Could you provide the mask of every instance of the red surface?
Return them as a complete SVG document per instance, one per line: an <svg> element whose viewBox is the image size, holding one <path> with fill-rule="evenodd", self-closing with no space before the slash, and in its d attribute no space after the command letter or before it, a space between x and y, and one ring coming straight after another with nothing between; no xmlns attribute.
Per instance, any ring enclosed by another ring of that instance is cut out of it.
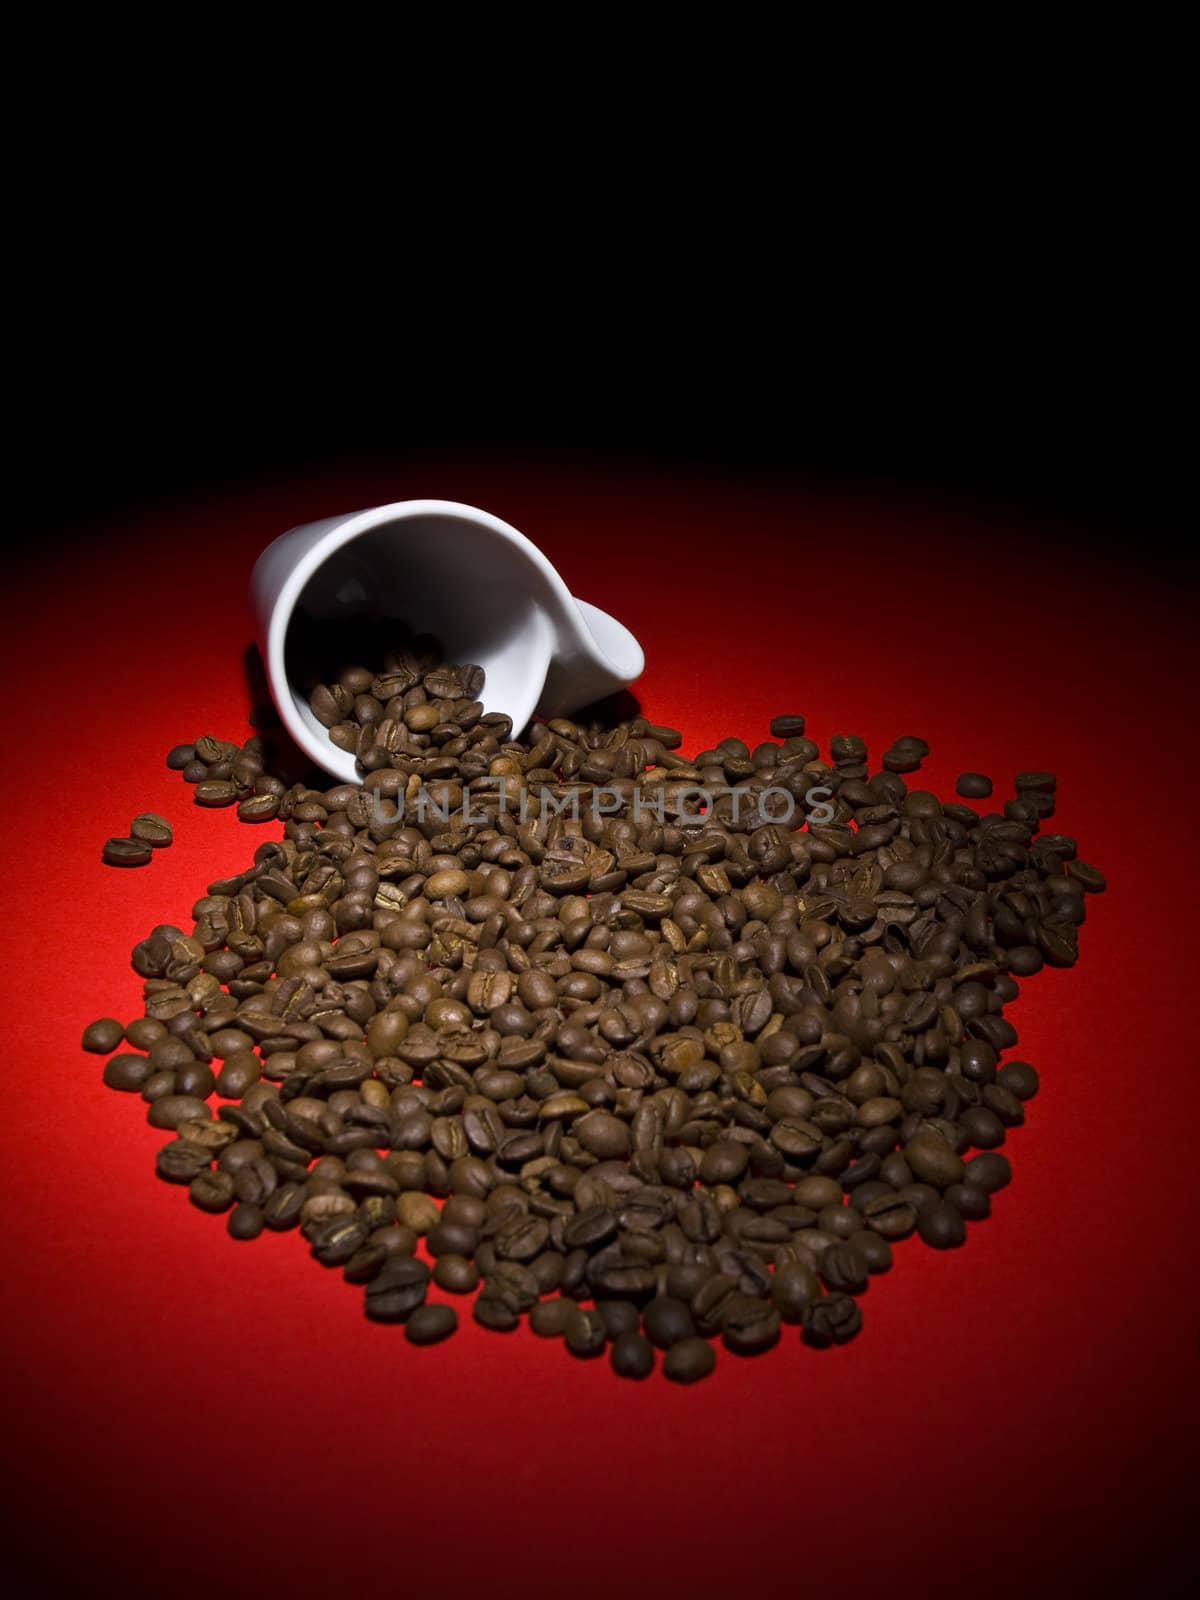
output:
<svg viewBox="0 0 1200 1600"><path fill-rule="evenodd" d="M712 1594L745 1563L744 1592L861 1591L876 1580L891 1594L1107 1589L1137 1564L1161 1581L1187 1543L1190 1474L1172 1469L1196 1424L1194 941L1195 854L1155 867L1152 851L1188 817L1195 741L1182 688L1194 659L1190 598L1139 570L1136 549L1094 557L1002 520L795 493L779 487L443 461L402 473L363 472L148 514L61 551L34 551L8 588L5 744L3 1178L5 1435L15 1533L46 1575L181 1595L246 1591L235 1561L290 1596L370 1577L390 1591L491 1571L497 1595L562 1586L611 1594ZM577 592L624 619L646 645L645 712L683 727L691 751L730 731L758 740L773 711L803 709L813 738L861 731L877 753L898 733L922 733L934 747L920 781L947 795L958 771L1058 770L1061 827L1109 874L1110 893L1091 901L1079 968L1032 979L1012 1015L1044 1087L1008 1146L1016 1178L962 1252L939 1256L912 1241L866 1295L864 1335L848 1349L812 1353L787 1329L781 1349L752 1363L722 1355L715 1379L695 1390L629 1385L532 1337L487 1335L467 1319L451 1344L423 1352L362 1319L359 1294L314 1264L296 1234L239 1245L152 1174L157 1144L138 1099L108 1092L77 1038L92 1016L141 1012L127 950L157 920L183 921L207 881L242 867L265 832L197 808L161 758L171 743L205 732L245 736L245 579L260 547L294 522L410 494L466 498L507 517L544 547ZM140 872L102 868L99 844L143 808L172 818L177 842ZM915 636L900 626L902 602L920 618Z"/></svg>

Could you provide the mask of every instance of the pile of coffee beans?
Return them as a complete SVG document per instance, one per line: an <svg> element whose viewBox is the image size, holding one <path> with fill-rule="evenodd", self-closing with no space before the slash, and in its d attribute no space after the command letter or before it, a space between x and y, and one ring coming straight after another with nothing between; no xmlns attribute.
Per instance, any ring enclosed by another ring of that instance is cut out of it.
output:
<svg viewBox="0 0 1200 1600"><path fill-rule="evenodd" d="M144 1017L91 1023L83 1047L107 1055L103 1081L146 1102L149 1123L174 1135L158 1152L157 1172L246 1241L266 1230L299 1229L316 1260L361 1289L368 1319L404 1325L413 1344L435 1343L455 1331L457 1296L489 1330L530 1329L584 1361L606 1354L617 1374L695 1382L714 1370L717 1339L734 1356L766 1351L791 1327L812 1347L842 1344L856 1336L871 1277L892 1267L893 1246L913 1235L935 1250L959 1247L1011 1176L1003 1148L1039 1084L1004 1013L1029 973L1074 963L1087 894L1105 886L1068 836L1039 831L1053 807L1053 774L1023 773L1002 812L983 813L904 783L929 748L913 735L897 740L874 771L863 739L837 735L825 760L796 713L772 721L772 739L752 747L732 736L686 760L680 733L639 719L610 726L554 718L517 737L507 716L483 713L479 668L441 664L432 646L405 640L374 669L352 664L313 688L313 708L339 748L355 750L364 781L323 787L272 777L261 737L239 746L205 735L168 756L204 805L236 805L244 820L281 822L244 871L210 884L192 908L193 927L156 926L132 953L144 986ZM965 773L959 795L990 793L991 781ZM780 823L781 797L798 809Z"/></svg>

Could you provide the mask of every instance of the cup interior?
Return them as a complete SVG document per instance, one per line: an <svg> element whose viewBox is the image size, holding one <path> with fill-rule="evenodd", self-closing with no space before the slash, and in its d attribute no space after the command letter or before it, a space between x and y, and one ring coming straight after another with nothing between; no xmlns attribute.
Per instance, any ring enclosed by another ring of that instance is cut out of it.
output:
<svg viewBox="0 0 1200 1600"><path fill-rule="evenodd" d="M437 637L449 661L475 663L485 668L484 708L508 712L519 730L532 715L544 683L550 655L549 624L536 596L542 578L525 553L493 530L454 514L432 513L397 518L368 528L332 549L315 567L297 597L284 640L285 672L297 716L322 746L329 737L307 704L311 687L340 664L315 657L313 640L320 640L319 622L339 622L339 634L352 633L354 619L361 618L377 632L380 623L394 622Z"/></svg>

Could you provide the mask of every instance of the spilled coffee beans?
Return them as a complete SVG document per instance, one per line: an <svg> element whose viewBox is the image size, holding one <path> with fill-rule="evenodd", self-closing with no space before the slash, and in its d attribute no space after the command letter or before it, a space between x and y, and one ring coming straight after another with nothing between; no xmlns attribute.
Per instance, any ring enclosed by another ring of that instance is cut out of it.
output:
<svg viewBox="0 0 1200 1600"><path fill-rule="evenodd" d="M143 1099L150 1124L170 1131L157 1170L241 1240L296 1228L319 1264L357 1286L372 1322L404 1324L411 1344L436 1344L458 1326L451 1297L471 1296L474 1321L499 1333L527 1324L584 1363L606 1353L613 1373L636 1381L654 1370L686 1385L712 1372L718 1348L749 1357L785 1339L824 1349L855 1337L870 1278L891 1268L894 1246L913 1237L938 1250L958 1248L1011 1178L1004 1147L1039 1087L1005 1012L1030 973L1075 962L1088 896L1105 886L1068 835L1040 832L1054 804L1054 774L1024 771L1000 811L984 813L905 783L929 752L917 735L898 737L875 768L862 738L836 734L824 759L798 714L779 715L756 747L732 736L686 759L678 731L639 719L609 727L557 718L516 735L508 716L482 711L482 670L443 662L431 641L410 638L313 682L310 705L337 747L354 752L363 781L323 787L275 776L261 736L239 745L205 734L167 756L202 806L235 805L242 821L273 824L245 869L212 883L193 905L191 930L160 924L133 949L146 1014L126 1025L105 1017L86 1028L83 1048L109 1055L103 1081ZM132 862L171 837L164 819L144 813L110 858ZM962 799L987 799L991 780L968 772L955 785Z"/></svg>

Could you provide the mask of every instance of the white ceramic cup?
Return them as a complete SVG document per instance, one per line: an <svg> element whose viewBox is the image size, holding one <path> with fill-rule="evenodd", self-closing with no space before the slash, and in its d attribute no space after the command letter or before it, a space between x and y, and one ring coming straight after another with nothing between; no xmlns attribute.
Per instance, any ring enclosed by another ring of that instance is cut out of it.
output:
<svg viewBox="0 0 1200 1600"><path fill-rule="evenodd" d="M475 663L485 668L484 708L509 714L518 733L536 711L546 716L565 715L634 681L643 670L644 653L630 631L606 613L572 597L558 572L530 540L499 518L466 504L433 499L400 502L296 527L269 544L255 565L250 584L261 650L274 703L292 740L318 765L344 781L356 780L354 755L337 749L310 709L296 662L289 658L289 630L298 607L320 620L362 615L401 620L440 639L449 660Z"/></svg>

